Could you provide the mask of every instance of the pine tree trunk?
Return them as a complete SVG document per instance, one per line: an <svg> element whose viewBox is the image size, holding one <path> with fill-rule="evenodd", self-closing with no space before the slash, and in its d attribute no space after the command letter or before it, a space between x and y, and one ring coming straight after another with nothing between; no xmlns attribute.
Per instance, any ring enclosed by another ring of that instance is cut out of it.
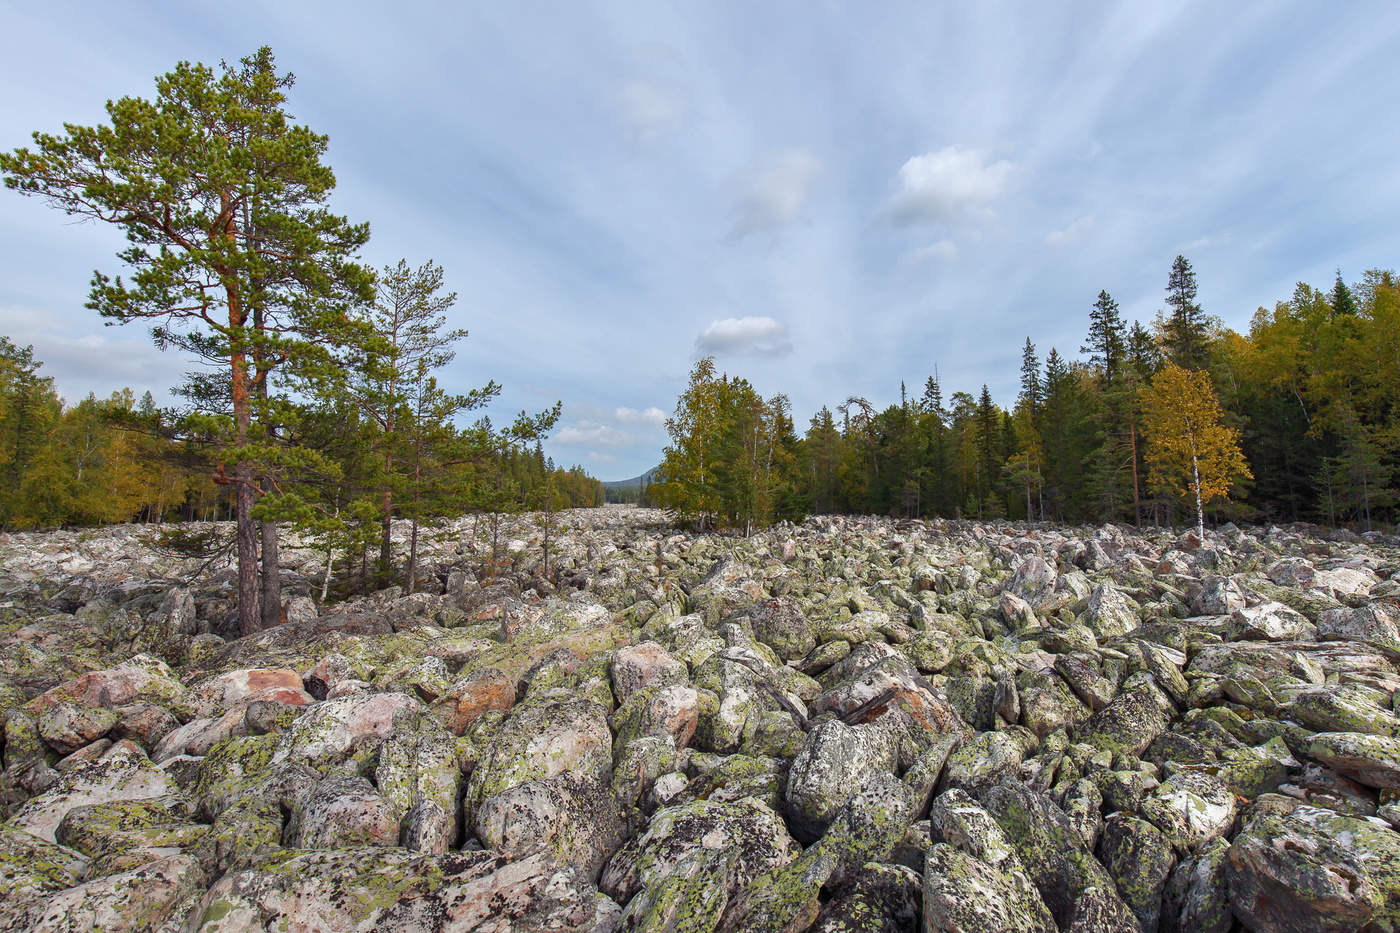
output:
<svg viewBox="0 0 1400 933"><path fill-rule="evenodd" d="M276 521L264 521L260 523L262 568L261 621L263 629L274 627L282 622L278 533Z"/></svg>
<svg viewBox="0 0 1400 933"><path fill-rule="evenodd" d="M241 636L257 632L260 624L259 612L257 534L251 512L254 497L253 486L254 480L252 463L242 458L234 466L237 571L237 607L238 629ZM230 355L231 372L230 397L234 418L235 431L234 444L240 448L247 444L251 423L251 413L246 356L236 345ZM236 289L229 288L227 298L230 328L237 333L243 327L243 311Z"/></svg>

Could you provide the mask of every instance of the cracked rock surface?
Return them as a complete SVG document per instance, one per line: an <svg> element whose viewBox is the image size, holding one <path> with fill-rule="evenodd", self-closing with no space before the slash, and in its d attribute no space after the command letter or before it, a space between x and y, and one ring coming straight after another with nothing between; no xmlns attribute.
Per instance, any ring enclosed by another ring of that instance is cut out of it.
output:
<svg viewBox="0 0 1400 933"><path fill-rule="evenodd" d="M494 564L483 520L465 517L423 535L417 593L395 587L324 606L316 602L324 556L290 535L282 552L286 623L245 638L234 637L232 568L163 551L144 527L0 535L0 930L263 931L1000 931L1400 931L1400 539L1299 526L1211 529L1203 541L1167 530L821 517L743 537L678 531L657 511L610 507L555 515L546 570L541 516L505 516Z"/></svg>

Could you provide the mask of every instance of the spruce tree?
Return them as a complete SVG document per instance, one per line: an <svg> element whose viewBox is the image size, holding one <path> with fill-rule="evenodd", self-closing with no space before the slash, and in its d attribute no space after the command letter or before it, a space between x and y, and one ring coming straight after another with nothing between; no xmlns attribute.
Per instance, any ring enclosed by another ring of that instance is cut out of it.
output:
<svg viewBox="0 0 1400 933"><path fill-rule="evenodd" d="M1112 385L1121 366L1125 351L1125 326L1119 314L1118 304L1107 291L1101 290L1090 312L1090 326L1086 342L1080 352L1090 354L1090 363L1102 368L1105 383Z"/></svg>
<svg viewBox="0 0 1400 933"><path fill-rule="evenodd" d="M1179 254L1173 262L1166 289L1168 309L1162 327L1166 355L1169 361L1183 369L1200 370L1206 367L1209 338L1209 322L1197 300L1197 286L1195 274L1188 260Z"/></svg>
<svg viewBox="0 0 1400 933"><path fill-rule="evenodd" d="M1356 316L1358 312L1358 306L1352 291L1344 282L1340 269L1338 269L1330 299L1331 311L1334 318Z"/></svg>
<svg viewBox="0 0 1400 933"><path fill-rule="evenodd" d="M1034 345L1028 335L1023 349L1021 369L1021 391L1019 400L1026 408L1032 424L1036 423L1042 403L1043 391L1039 362Z"/></svg>

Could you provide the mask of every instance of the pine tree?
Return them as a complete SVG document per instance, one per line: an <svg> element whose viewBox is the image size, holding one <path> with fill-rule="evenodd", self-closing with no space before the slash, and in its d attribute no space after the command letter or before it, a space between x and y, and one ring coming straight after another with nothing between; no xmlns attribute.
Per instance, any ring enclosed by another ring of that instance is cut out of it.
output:
<svg viewBox="0 0 1400 933"><path fill-rule="evenodd" d="M347 326L344 304L366 298L373 277L356 263L356 252L368 237L368 227L352 225L323 208L335 181L332 171L321 162L328 141L306 128L290 125L282 104L292 76L276 74L271 50L265 48L218 74L206 66L183 63L158 80L155 101L127 98L107 103L110 126L66 126L64 135L34 134L35 148L0 154L0 167L10 188L45 199L68 214L111 222L123 228L130 245L119 258L134 270L129 281L94 273L89 306L115 321L154 320L156 345L190 351L222 367L230 410L220 425L224 461L234 468L227 480L236 490L239 628L244 634L260 628L255 499L263 488L264 463L278 454L266 437L270 419L258 416L273 368L285 367L308 374L329 362L329 346L358 337Z"/></svg>

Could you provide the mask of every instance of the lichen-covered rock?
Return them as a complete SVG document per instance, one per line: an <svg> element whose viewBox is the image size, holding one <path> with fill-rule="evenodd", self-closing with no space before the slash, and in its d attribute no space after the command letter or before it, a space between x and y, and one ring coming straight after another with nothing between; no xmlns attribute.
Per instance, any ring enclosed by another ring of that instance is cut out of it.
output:
<svg viewBox="0 0 1400 933"><path fill-rule="evenodd" d="M212 886L198 906L190 929L203 933L271 933L282 930L412 930L430 933L470 930L487 933L583 933L599 929L602 921L616 922L616 908L571 867L558 865L541 852L513 861L485 852L455 852L438 855L416 854L399 849L370 847L307 852L254 870L229 873Z"/></svg>
<svg viewBox="0 0 1400 933"><path fill-rule="evenodd" d="M1236 609L1230 616L1230 633L1233 639L1271 641L1310 640L1316 636L1316 627L1301 613L1279 602L1269 601L1258 605Z"/></svg>
<svg viewBox="0 0 1400 933"><path fill-rule="evenodd" d="M739 893L731 898L715 933L798 933L808 930L819 914L820 907L819 894L834 868L833 856L818 847L812 847L795 860L761 874Z"/></svg>
<svg viewBox="0 0 1400 933"><path fill-rule="evenodd" d="M954 643L954 638L950 633L935 629L926 629L916 632L912 639L902 647L911 661L921 673L930 674L939 672L947 667L952 658Z"/></svg>
<svg viewBox="0 0 1400 933"><path fill-rule="evenodd" d="M85 805L163 796L176 790L167 773L156 768L138 748L127 743L113 747L102 759L71 770L61 776L52 788L30 799L11 819L10 825L35 835L49 842L55 841L55 831L66 813L73 808Z"/></svg>
<svg viewBox="0 0 1400 933"><path fill-rule="evenodd" d="M182 924L191 899L203 892L207 881L198 861L190 856L173 854L151 861L127 872L107 875L50 895L39 905L30 908L27 919L30 929L66 933L85 933L98 930L113 933L143 933L161 928L167 921Z"/></svg>
<svg viewBox="0 0 1400 933"><path fill-rule="evenodd" d="M9 825L0 825L0 929L27 929L26 920L29 908L37 903L41 904L54 893L78 885L87 871L87 860L78 852Z"/></svg>
<svg viewBox="0 0 1400 933"><path fill-rule="evenodd" d="M575 771L604 785L610 780L612 767L612 737L604 708L587 699L537 700L515 708L490 743L470 776L465 801L469 815L486 798L528 781L548 778L566 771Z"/></svg>
<svg viewBox="0 0 1400 933"><path fill-rule="evenodd" d="M1232 911L1248 928L1275 933L1325 933L1358 930L1370 924L1377 930L1400 925L1400 836L1380 819L1344 816L1328 809L1292 804L1285 806L1258 806L1246 818L1244 829L1233 840L1225 861Z"/></svg>
<svg viewBox="0 0 1400 933"><path fill-rule="evenodd" d="M1308 755L1368 786L1400 791L1400 739L1354 732L1327 732L1314 735L1307 749Z"/></svg>
<svg viewBox="0 0 1400 933"><path fill-rule="evenodd" d="M299 762L321 771L327 771L355 755L375 750L394 731L396 719L412 719L422 712L423 706L416 698L400 693L378 693L344 697L318 703L301 716L279 738L273 760Z"/></svg>
<svg viewBox="0 0 1400 933"><path fill-rule="evenodd" d="M627 826L614 796L594 779L567 771L545 779L528 781L486 798L476 809L474 824L476 836L491 849L515 859L540 847L548 849L560 863L577 865L591 881L596 881L603 865L622 842Z"/></svg>
<svg viewBox="0 0 1400 933"><path fill-rule="evenodd" d="M285 845L294 848L328 848L366 846L393 846L398 844L400 821L403 811L393 802L384 797L363 776L326 778L301 797L292 813L285 832Z"/></svg>
<svg viewBox="0 0 1400 933"><path fill-rule="evenodd" d="M954 788L941 794L932 803L929 810L930 835L933 843L946 843L963 852L991 865L1000 865L1015 853L992 816L963 790Z"/></svg>
<svg viewBox="0 0 1400 933"><path fill-rule="evenodd" d="M1030 879L1017 867L999 868L946 843L937 843L929 850L923 874L923 930L927 933L997 933L1014 930L1029 933L1058 933L1055 920Z"/></svg>
<svg viewBox="0 0 1400 933"><path fill-rule="evenodd" d="M68 755L107 734L119 721L118 714L109 709L82 706L71 703L61 702L48 707L38 717L39 735L48 746L60 755Z"/></svg>
<svg viewBox="0 0 1400 933"><path fill-rule="evenodd" d="M689 744L699 724L701 707L700 692L685 684L671 684L663 686L648 686L630 693L610 718L619 743L623 744L644 736L669 736L679 749Z"/></svg>
<svg viewBox="0 0 1400 933"><path fill-rule="evenodd" d="M1324 611L1318 616L1317 633L1320 639L1354 640L1376 647L1393 659L1400 658L1400 608L1386 602L1376 601L1357 608L1341 608Z"/></svg>
<svg viewBox="0 0 1400 933"><path fill-rule="evenodd" d="M729 903L731 878L737 854L733 848L718 850L701 847L684 855L659 882L644 888L628 903L621 920L620 929L632 933L669 933L676 930L711 931L718 926Z"/></svg>
<svg viewBox="0 0 1400 933"><path fill-rule="evenodd" d="M914 814L913 794L896 778L887 772L877 772L865 781L854 795L837 811L823 835L813 846L830 855L834 864L828 883L840 887L865 863L887 861L897 845L901 842Z"/></svg>
<svg viewBox="0 0 1400 933"><path fill-rule="evenodd" d="M177 851L196 856L207 875L216 869L210 826L193 821L193 806L181 796L167 796L72 807L65 815L54 832L57 842L87 856L91 861L89 878L127 871L168 856Z"/></svg>
<svg viewBox="0 0 1400 933"><path fill-rule="evenodd" d="M688 671L685 665L671 657L662 645L652 642L643 642L639 644L619 649L612 662L610 672L613 692L619 704L625 704L628 698L639 689L650 686L686 685L688 678Z"/></svg>
<svg viewBox="0 0 1400 933"><path fill-rule="evenodd" d="M1092 716L1077 733L1077 741L1137 757L1160 735L1165 731L1173 711L1172 705L1148 675L1135 675L1105 708Z"/></svg>
<svg viewBox="0 0 1400 933"><path fill-rule="evenodd" d="M1225 874L1225 865L1229 844L1225 839L1218 839L1204 845L1196 855L1182 859L1169 877L1163 898L1160 925L1161 933L1228 933L1234 925Z"/></svg>
<svg viewBox="0 0 1400 933"><path fill-rule="evenodd" d="M849 877L838 893L825 905L811 929L812 933L899 933L917 928L921 918L921 894L922 880L919 873L905 866L869 863Z"/></svg>
<svg viewBox="0 0 1400 933"><path fill-rule="evenodd" d="M1140 608L1134 601L1112 585L1104 583L1093 588L1088 599L1084 620L1096 637L1105 639L1123 636L1137 629L1140 624Z"/></svg>
<svg viewBox="0 0 1400 933"><path fill-rule="evenodd" d="M280 737L273 735L234 737L216 745L199 763L190 791L201 819L213 819L231 807L252 801L270 803L275 807L290 810L299 798L318 782L320 774L303 762L286 759L274 760Z"/></svg>
<svg viewBox="0 0 1400 933"><path fill-rule="evenodd" d="M173 709L186 709L187 691L166 662L142 653L110 669L87 673L54 687L27 704L25 709L37 714L50 706L66 701L88 707L112 708L140 701L153 703Z"/></svg>
<svg viewBox="0 0 1400 933"><path fill-rule="evenodd" d="M375 770L375 781L378 791L404 814L401 843L410 849L434 853L445 852L458 842L461 790L463 779L454 738L432 716L419 716L416 721L402 720L400 725L381 746Z"/></svg>
<svg viewBox="0 0 1400 933"><path fill-rule="evenodd" d="M295 671L284 669L238 669L209 678L195 685L190 691L188 699L195 716L203 718L215 718L233 706L255 694L270 698L275 698L290 705L303 706L313 699L303 690L303 678Z"/></svg>
<svg viewBox="0 0 1400 933"><path fill-rule="evenodd" d="M1236 798L1228 785L1218 777L1202 772L1182 770L1173 774L1144 798L1139 809L1143 817L1161 831L1178 851L1194 850L1204 843L1222 837L1232 828L1237 812Z"/></svg>
<svg viewBox="0 0 1400 933"><path fill-rule="evenodd" d="M796 603L784 596L760 602L749 609L748 614L757 640L771 647L781 659L788 661L802 658L816 647L816 640L809 624Z"/></svg>
<svg viewBox="0 0 1400 933"><path fill-rule="evenodd" d="M517 684L514 678L505 672L494 668L480 668L466 675L451 685L432 705L433 713L445 727L455 735L462 735L484 713L492 710L507 711L516 703Z"/></svg>
<svg viewBox="0 0 1400 933"><path fill-rule="evenodd" d="M1297 692L1286 708L1287 716L1314 732L1356 732L1395 738L1400 736L1400 717L1376 704L1373 692L1354 686L1330 684Z"/></svg>
<svg viewBox="0 0 1400 933"><path fill-rule="evenodd" d="M1137 917L1143 930L1155 930L1158 925L1164 888L1168 877L1176 862L1172 847L1160 830L1148 822L1123 813L1114 813L1105 820L1098 848L1099 859L1114 881L1119 894Z"/></svg>
<svg viewBox="0 0 1400 933"><path fill-rule="evenodd" d="M687 855L701 848L735 853L730 880L731 896L763 873L789 864L800 852L780 818L770 808L749 798L733 802L697 801L656 811L644 832L623 845L608 861L601 876L600 888L619 903L626 904L643 886L652 887L664 880Z"/></svg>
<svg viewBox="0 0 1400 933"><path fill-rule="evenodd" d="M785 797L785 813L797 837L811 842L822 834L833 816L870 776L882 771L893 772L898 756L888 733L871 725L848 726L842 721L833 719L821 722L808 733L806 743L794 758L789 772Z"/></svg>
<svg viewBox="0 0 1400 933"><path fill-rule="evenodd" d="M976 795L1000 782L1002 777L1015 771L1025 757L1036 747L1037 739L1029 730L1018 726L1001 731L980 733L963 741L948 757L941 784L942 789L958 788Z"/></svg>
<svg viewBox="0 0 1400 933"><path fill-rule="evenodd" d="M1030 878L1061 928L1068 928L1077 923L1098 923L1101 929L1129 933L1138 929L1137 918L1119 896L1115 884L1104 868L1083 846L1083 841L1066 816L1049 798L1014 780L1006 780L986 793L983 803L999 824Z"/></svg>

